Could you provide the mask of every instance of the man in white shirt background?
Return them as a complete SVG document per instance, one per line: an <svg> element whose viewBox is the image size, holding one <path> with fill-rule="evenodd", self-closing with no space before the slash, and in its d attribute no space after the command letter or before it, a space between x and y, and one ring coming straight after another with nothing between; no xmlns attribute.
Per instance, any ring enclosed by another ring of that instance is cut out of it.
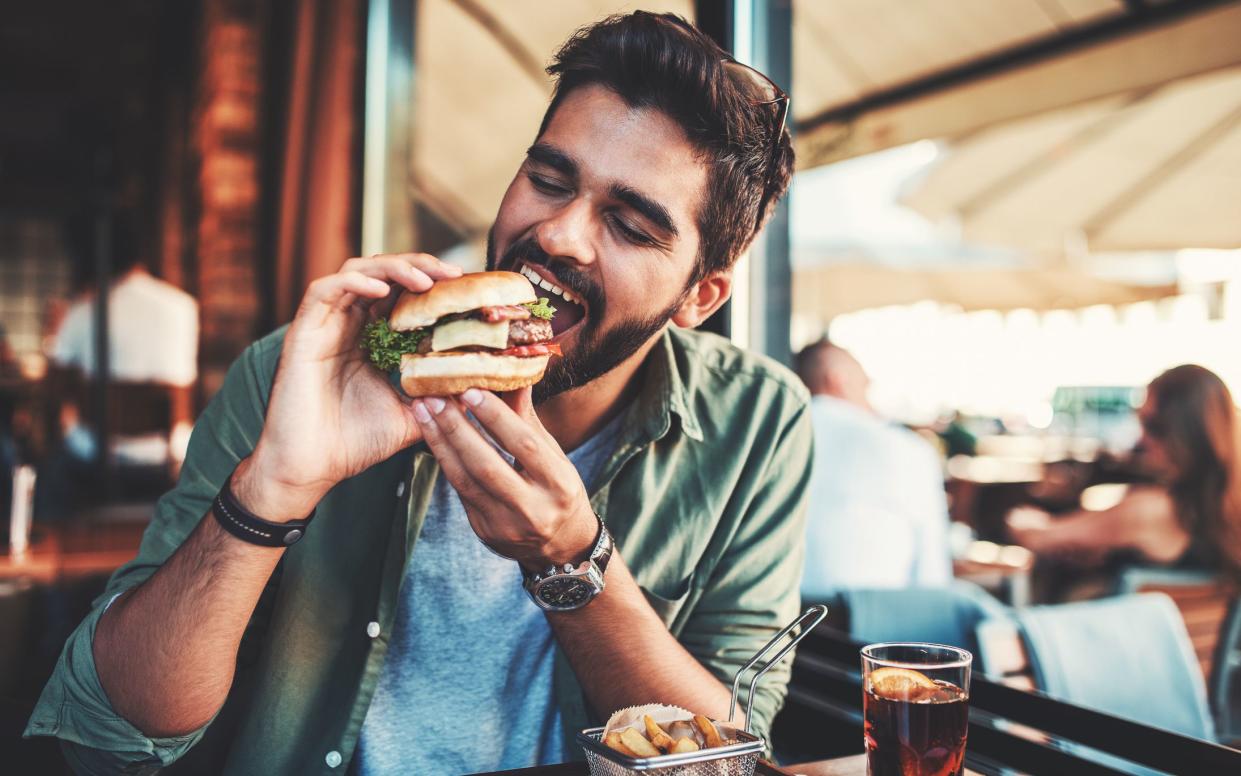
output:
<svg viewBox="0 0 1241 776"><path fill-rule="evenodd" d="M198 376L199 305L192 295L152 275L146 267L131 224L121 217L115 223L111 248L113 270L107 300L107 363L112 399L139 396L132 387L139 386L166 400L169 406L163 428L147 433L126 433L124 428L114 430L110 445L110 459L117 467L175 471L183 458L193 418L191 395ZM39 476L48 487L71 487L98 454L98 437L84 415L82 387L96 374L95 296L91 294L74 302L65 313L47 353L55 366L67 379L57 381L63 388L59 397L63 448L60 459ZM64 511L63 504L50 511Z"/></svg>
<svg viewBox="0 0 1241 776"><path fill-rule="evenodd" d="M860 363L845 350L823 339L805 348L795 357L798 373L811 391L815 449L807 522L806 563L801 592L804 600L823 600L839 590L850 588L903 588L947 585L952 578L948 542L948 516L941 463L934 449L916 434L876 415L867 398L870 380Z"/></svg>

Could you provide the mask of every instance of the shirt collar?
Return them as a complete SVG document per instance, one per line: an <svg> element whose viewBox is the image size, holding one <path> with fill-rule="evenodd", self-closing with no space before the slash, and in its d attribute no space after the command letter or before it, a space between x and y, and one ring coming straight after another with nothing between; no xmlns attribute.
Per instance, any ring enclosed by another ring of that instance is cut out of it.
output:
<svg viewBox="0 0 1241 776"><path fill-rule="evenodd" d="M677 353L672 341L674 335L666 329L648 355L643 383L632 410L642 442L654 441L663 437L671 427L671 419L674 414L679 418L681 431L693 439L702 442L703 434L690 397L691 388L687 379L688 364L678 364Z"/></svg>

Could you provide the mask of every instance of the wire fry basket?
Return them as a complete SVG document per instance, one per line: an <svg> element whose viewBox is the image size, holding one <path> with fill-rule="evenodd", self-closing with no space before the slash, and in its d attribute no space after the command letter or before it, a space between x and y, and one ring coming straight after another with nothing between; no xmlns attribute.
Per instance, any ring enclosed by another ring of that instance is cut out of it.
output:
<svg viewBox="0 0 1241 776"><path fill-rule="evenodd" d="M808 609L796 620L785 627L734 674L728 722L724 725L731 734L726 746L685 753L633 759L601 743L605 728L597 727L581 731L575 738L584 749L591 776L626 776L637 773L656 773L660 776L753 776L759 758L766 748L766 741L749 730L756 690L760 679L767 671L786 657L798 643L827 616L827 607L818 604ZM809 621L808 625L773 657L755 671L748 688L745 730L739 730L730 725L735 716L742 676L759 662L796 628Z"/></svg>

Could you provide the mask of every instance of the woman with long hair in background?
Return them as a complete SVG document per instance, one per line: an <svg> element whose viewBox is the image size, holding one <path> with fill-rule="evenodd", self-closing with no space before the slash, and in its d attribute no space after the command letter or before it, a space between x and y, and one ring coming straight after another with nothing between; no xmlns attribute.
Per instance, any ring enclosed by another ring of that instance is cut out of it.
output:
<svg viewBox="0 0 1241 776"><path fill-rule="evenodd" d="M1235 582L1241 581L1241 423L1229 389L1217 375L1199 365L1182 365L1164 372L1149 385L1146 399L1138 413L1143 432L1137 458L1154 482L1132 488L1118 504L1104 511L1078 511L1057 518L1032 507L1019 507L1008 515L1008 527L1015 540L1041 556L1068 557L1093 566L1120 552L1149 564L1217 570Z"/></svg>

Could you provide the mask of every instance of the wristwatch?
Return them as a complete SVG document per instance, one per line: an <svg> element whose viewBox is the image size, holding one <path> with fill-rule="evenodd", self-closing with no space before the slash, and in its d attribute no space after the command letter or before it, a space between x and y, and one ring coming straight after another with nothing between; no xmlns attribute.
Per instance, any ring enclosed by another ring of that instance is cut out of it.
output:
<svg viewBox="0 0 1241 776"><path fill-rule="evenodd" d="M604 573L614 548L613 540L602 519L596 515L599 521L599 534L589 558L575 568L570 562L560 566L552 566L540 573L524 574L523 587L542 610L560 612L576 610L584 606L605 589Z"/></svg>

